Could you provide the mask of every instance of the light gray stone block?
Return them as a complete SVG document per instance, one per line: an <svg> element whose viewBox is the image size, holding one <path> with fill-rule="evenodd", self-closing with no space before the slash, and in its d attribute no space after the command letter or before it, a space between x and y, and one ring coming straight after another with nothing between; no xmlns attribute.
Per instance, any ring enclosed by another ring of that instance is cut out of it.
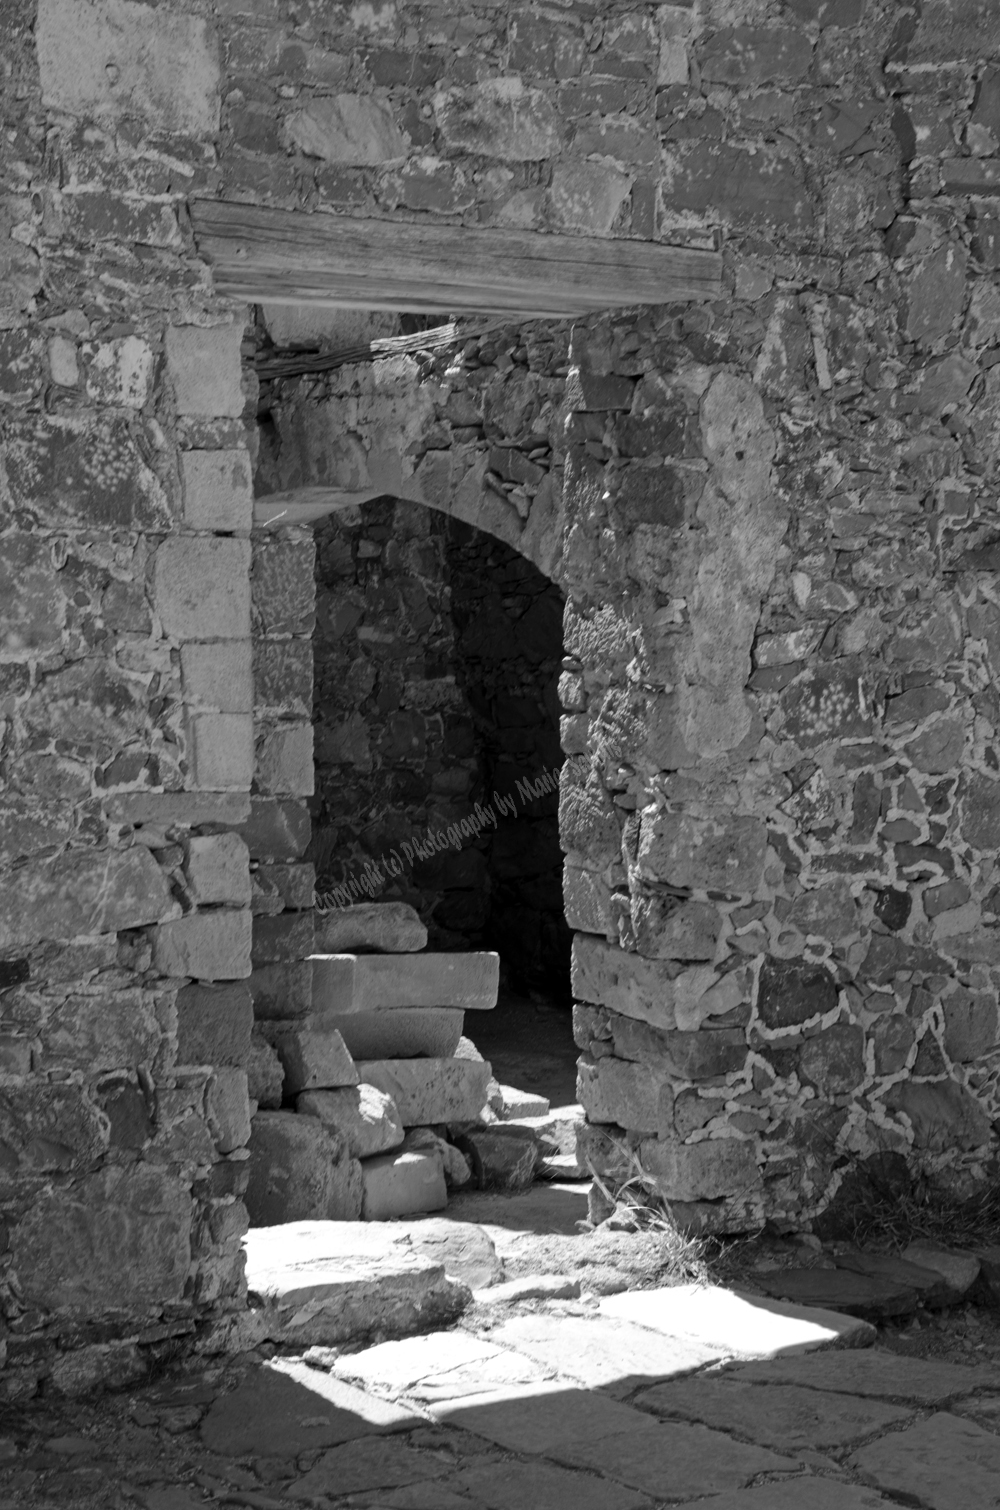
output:
<svg viewBox="0 0 1000 1510"><path fill-rule="evenodd" d="M358 1061L357 1068L360 1079L390 1095L398 1108L404 1127L421 1126L480 1120L486 1107L491 1071L487 1063L453 1059L385 1059L376 1061Z"/></svg>
<svg viewBox="0 0 1000 1510"><path fill-rule="evenodd" d="M72 115L89 118L97 114L139 114L151 127L167 133L196 136L214 134L219 126L219 49L208 20L123 0L102 0L81 6L76 0L41 0L36 35L44 103Z"/></svg>
<svg viewBox="0 0 1000 1510"><path fill-rule="evenodd" d="M198 903L227 903L240 906L249 905L251 898L251 882L249 868L249 852L243 839L234 832L204 836L192 836L187 842L187 852L184 867L186 879L193 899Z"/></svg>
<svg viewBox="0 0 1000 1510"><path fill-rule="evenodd" d="M447 1204L447 1192L441 1160L432 1154L416 1152L380 1155L363 1161L361 1165L364 1191L362 1214L365 1221L380 1221L443 1209Z"/></svg>
<svg viewBox="0 0 1000 1510"><path fill-rule="evenodd" d="M249 530L252 523L253 490L250 460L247 452L241 450L181 451L180 460L184 499L184 522L196 529L223 532Z"/></svg>
<svg viewBox="0 0 1000 1510"><path fill-rule="evenodd" d="M157 549L153 568L153 593L155 606L166 636L179 640L248 639L250 635L250 572L251 550L250 540L202 535L166 537Z"/></svg>
<svg viewBox="0 0 1000 1510"><path fill-rule="evenodd" d="M391 1097L373 1086L363 1083L334 1090L305 1091L297 1096L296 1111L301 1114L317 1117L323 1125L335 1129L346 1138L351 1156L364 1159L393 1150L403 1142L404 1132L397 1108Z"/></svg>
<svg viewBox="0 0 1000 1510"><path fill-rule="evenodd" d="M188 785L194 790L225 791L248 791L254 778L254 732L252 715L248 713L199 713L190 717L188 723L189 770Z"/></svg>
<svg viewBox="0 0 1000 1510"><path fill-rule="evenodd" d="M178 977L186 976L207 981L242 979L250 976L252 920L250 910L216 909L162 924L151 934L153 966L164 975Z"/></svg>
<svg viewBox="0 0 1000 1510"><path fill-rule="evenodd" d="M357 1085L359 1077L353 1060L340 1033L333 1029L317 1030L305 1024L301 1026L283 1027L267 1035L272 1041L284 1069L286 1093L291 1094L314 1089L326 1089Z"/></svg>
<svg viewBox="0 0 1000 1510"><path fill-rule="evenodd" d="M238 322L208 327L189 325L168 327L166 338L167 373L174 390L178 412L183 415L240 417L245 401L241 385L241 346L244 327Z"/></svg>
<svg viewBox="0 0 1000 1510"><path fill-rule="evenodd" d="M341 1013L400 1007L459 1007L465 1010L493 1008L497 1000L499 957L493 952L463 954L375 955L338 954L313 956L314 1002L317 1008Z"/></svg>
<svg viewBox="0 0 1000 1510"><path fill-rule="evenodd" d="M419 951L427 946L427 930L413 907L401 902L367 903L338 908L325 914L316 913L316 953L333 954L363 950L394 953Z"/></svg>
<svg viewBox="0 0 1000 1510"><path fill-rule="evenodd" d="M181 664L185 703L191 712L252 713L254 694L252 668L251 640L245 639L224 644L192 642L181 646Z"/></svg>
<svg viewBox="0 0 1000 1510"><path fill-rule="evenodd" d="M465 1013L459 1008L415 1008L392 1008L367 1012L340 1014L323 1019L338 1028L354 1059L382 1059L424 1057L449 1058L453 1056L461 1038Z"/></svg>

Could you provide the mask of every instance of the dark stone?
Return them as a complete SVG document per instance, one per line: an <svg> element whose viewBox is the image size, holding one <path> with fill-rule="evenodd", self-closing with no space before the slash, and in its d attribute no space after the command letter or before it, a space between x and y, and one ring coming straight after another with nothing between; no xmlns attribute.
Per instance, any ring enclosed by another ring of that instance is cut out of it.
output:
<svg viewBox="0 0 1000 1510"><path fill-rule="evenodd" d="M877 985L889 984L896 974L919 972L925 974L949 973L950 968L947 962L932 949L908 943L893 935L873 935L863 964L859 972L861 976Z"/></svg>
<svg viewBox="0 0 1000 1510"><path fill-rule="evenodd" d="M768 82L801 79L808 71L812 56L812 42L800 28L744 26L719 30L709 37L700 50L700 66L702 79L712 83L736 84L741 87Z"/></svg>
<svg viewBox="0 0 1000 1510"><path fill-rule="evenodd" d="M613 421L611 434L620 454L627 457L644 458L657 454L683 457L697 453L697 426L695 420L689 415L685 404L678 403L671 407L640 414L623 416Z"/></svg>
<svg viewBox="0 0 1000 1510"><path fill-rule="evenodd" d="M697 143L678 165L670 187L664 194L667 208L720 213L736 225L751 220L790 230L807 231L813 223L813 203L799 166L770 146L761 146L752 154L738 148L707 141Z"/></svg>
<svg viewBox="0 0 1000 1510"><path fill-rule="evenodd" d="M969 779L963 802L962 832L965 839L976 849L989 852L1000 848L1000 782L981 774L975 774Z"/></svg>
<svg viewBox="0 0 1000 1510"><path fill-rule="evenodd" d="M972 254L983 267L991 271L1000 269L1000 219L982 216L974 222L974 233L970 243Z"/></svg>
<svg viewBox="0 0 1000 1510"><path fill-rule="evenodd" d="M913 723L921 721L935 712L945 711L950 705L950 696L943 688L927 685L913 688L898 696L889 698L886 704L886 715L889 722L900 723Z"/></svg>
<svg viewBox="0 0 1000 1510"><path fill-rule="evenodd" d="M888 1014L878 1019L871 1031L874 1047L876 1073L888 1075L896 1073L903 1068L915 1038L915 1028L909 1018L901 1014Z"/></svg>
<svg viewBox="0 0 1000 1510"><path fill-rule="evenodd" d="M150 455L156 452L155 438L138 423L134 427L124 420L102 417L84 425L66 420L42 419L20 422L9 437L6 460L13 506L28 509L44 524L55 527L74 525L132 530L170 530L173 525L172 511L158 479L146 464L135 436L140 436Z"/></svg>
<svg viewBox="0 0 1000 1510"><path fill-rule="evenodd" d="M127 1083L120 1086L115 1093L102 1100L102 1107L110 1122L109 1142L112 1148L141 1149L155 1133L155 1124L149 1102L138 1085Z"/></svg>
<svg viewBox="0 0 1000 1510"><path fill-rule="evenodd" d="M567 380L566 399L567 408L577 411L600 411L621 410L626 411L630 408L636 385L633 379L613 374L599 375L576 368Z"/></svg>
<svg viewBox="0 0 1000 1510"><path fill-rule="evenodd" d="M251 859L270 861L287 861L301 859L310 840L311 824L309 812L304 803L291 799L255 798L251 799L251 816L249 821L236 830L247 843Z"/></svg>
<svg viewBox="0 0 1000 1510"><path fill-rule="evenodd" d="M895 844L894 851L898 870L911 870L929 877L940 871L950 875L954 867L954 859L949 851L939 849L932 845Z"/></svg>
<svg viewBox="0 0 1000 1510"><path fill-rule="evenodd" d="M801 1023L833 1009L837 1002L837 989L831 974L822 967L798 961L784 961L767 957L762 967L758 995L758 1012L762 1022L769 1028L779 1028Z"/></svg>
<svg viewBox="0 0 1000 1510"><path fill-rule="evenodd" d="M894 888L887 888L879 893L874 906L874 915L888 929L897 932L905 926L912 909L912 896L906 891Z"/></svg>
<svg viewBox="0 0 1000 1510"><path fill-rule="evenodd" d="M541 1155L537 1137L530 1128L500 1125L481 1129L471 1129L456 1140L456 1144L469 1161L477 1187L485 1190L516 1191L527 1189L533 1182L535 1169Z"/></svg>
<svg viewBox="0 0 1000 1510"><path fill-rule="evenodd" d="M941 885L925 889L923 896L923 907L926 917L932 918L942 913L959 907L969 900L971 893L964 881L952 880Z"/></svg>
<svg viewBox="0 0 1000 1510"><path fill-rule="evenodd" d="M279 961L305 960L315 952L314 914L310 911L255 916L253 920L252 945L252 963L256 965Z"/></svg>
<svg viewBox="0 0 1000 1510"><path fill-rule="evenodd" d="M799 1072L802 1078L814 1085L825 1095L839 1095L849 1093L864 1081L865 1038L863 1029L859 1025L839 1023L804 1041L799 1058Z"/></svg>
<svg viewBox="0 0 1000 1510"><path fill-rule="evenodd" d="M831 669L812 672L805 680L797 682L782 699L786 720L783 734L801 746L806 747L837 740L862 738L871 733L872 725L869 699L866 698L861 676L855 669Z"/></svg>
<svg viewBox="0 0 1000 1510"><path fill-rule="evenodd" d="M891 1111L904 1113L912 1123L915 1148L951 1154L957 1149L968 1151L981 1148L989 1142L991 1127L986 1111L965 1087L952 1081L924 1083L902 1081L891 1086L885 1098L885 1105Z"/></svg>
<svg viewBox="0 0 1000 1510"><path fill-rule="evenodd" d="M245 1067L249 1059L253 1012L250 989L243 983L213 984L193 984L185 987L177 994L177 1062L181 1065L201 1065Z"/></svg>
<svg viewBox="0 0 1000 1510"><path fill-rule="evenodd" d="M869 1253L853 1249L832 1255L837 1268L902 1285L915 1290L923 1304L947 1304L950 1291L939 1273L894 1255Z"/></svg>
<svg viewBox="0 0 1000 1510"><path fill-rule="evenodd" d="M915 1076L928 1077L936 1077L947 1073L947 1064L937 1037L929 1028L921 1039L912 1072Z"/></svg>
<svg viewBox="0 0 1000 1510"><path fill-rule="evenodd" d="M615 500L630 525L653 524L679 529L684 523L686 490L684 474L671 467L653 468L630 466L620 473Z"/></svg>
<svg viewBox="0 0 1000 1510"><path fill-rule="evenodd" d="M314 541L293 541L254 541L251 587L254 614L266 634L312 634L315 624Z"/></svg>
<svg viewBox="0 0 1000 1510"><path fill-rule="evenodd" d="M29 962L25 957L16 959L0 960L0 991L9 989L25 982L30 978L30 967Z"/></svg>
<svg viewBox="0 0 1000 1510"><path fill-rule="evenodd" d="M835 1310L870 1320L911 1314L917 1308L918 1296L916 1289L895 1279L858 1274L838 1269L787 1269L778 1273L754 1274L754 1281L766 1294L797 1303Z"/></svg>
<svg viewBox="0 0 1000 1510"><path fill-rule="evenodd" d="M311 641L303 639L283 640L258 639L254 642L253 655L254 705L257 710L267 709L311 718L313 709L313 654Z"/></svg>

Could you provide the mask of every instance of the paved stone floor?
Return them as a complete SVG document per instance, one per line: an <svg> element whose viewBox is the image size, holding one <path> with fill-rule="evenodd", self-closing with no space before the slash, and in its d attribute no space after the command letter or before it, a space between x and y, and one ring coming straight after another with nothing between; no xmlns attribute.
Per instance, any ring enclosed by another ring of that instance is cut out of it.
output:
<svg viewBox="0 0 1000 1510"><path fill-rule="evenodd" d="M0 1510L16 1506L187 1510L208 1504L278 1510L299 1506L413 1510L643 1510L701 1501L713 1510L868 1510L902 1504L934 1510L996 1510L1000 1497L1000 1368L906 1357L872 1345L875 1331L865 1323L716 1290L685 1287L570 1300L536 1299L496 1305L477 1302L458 1327L359 1349L312 1348L294 1357L268 1348L223 1362L200 1363L134 1391L79 1401L40 1399L4 1409L0 1447Z"/></svg>

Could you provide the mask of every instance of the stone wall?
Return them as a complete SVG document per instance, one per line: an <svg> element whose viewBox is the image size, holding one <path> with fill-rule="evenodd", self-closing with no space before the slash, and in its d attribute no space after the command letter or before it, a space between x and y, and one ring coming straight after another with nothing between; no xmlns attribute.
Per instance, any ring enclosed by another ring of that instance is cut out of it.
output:
<svg viewBox="0 0 1000 1510"><path fill-rule="evenodd" d="M878 1152L963 1191L992 1170L996 1032L998 529L996 506L1000 17L990 0L927 0L919 10L878 0L703 0L697 5L607 3L583 12L476 3L445 15L414 5L307 7L278 0L219 0L190 9L122 0L13 0L6 13L0 225L2 927L4 1315L9 1391L140 1371L148 1354L238 1305L249 971L261 1014L271 979L286 1005L308 951L308 728L302 705L313 547L293 531L250 541L251 375L240 357L247 313L217 298L190 236L185 201L218 195L310 210L685 241L725 250L725 297L715 304L582 323L565 362L566 331L524 333L526 366L505 373L473 353L454 377L421 368L421 444L375 475L368 461L392 454L363 435L353 485L441 507L522 551L567 592L562 836L590 1119L629 1131L666 1194L712 1225L812 1221ZM493 469L490 447L518 452L544 407L552 462L536 489ZM535 372L537 411L480 434L484 389ZM444 380L453 409L443 447L427 444ZM258 719L251 690L251 559Z"/></svg>

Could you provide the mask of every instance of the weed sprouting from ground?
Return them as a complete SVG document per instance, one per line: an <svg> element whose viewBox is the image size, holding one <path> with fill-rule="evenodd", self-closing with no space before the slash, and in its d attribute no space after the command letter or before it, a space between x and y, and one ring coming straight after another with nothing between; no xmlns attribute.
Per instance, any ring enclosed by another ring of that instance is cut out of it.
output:
<svg viewBox="0 0 1000 1510"><path fill-rule="evenodd" d="M671 1214L669 1206L657 1192L654 1180L644 1169L636 1150L616 1140L612 1140L621 1161L614 1174L597 1172L588 1158L588 1165L596 1186L611 1212L605 1223L612 1230L654 1233L659 1241L662 1264L658 1277L660 1284L709 1283L709 1274L705 1259L707 1249L706 1240L681 1232Z"/></svg>

